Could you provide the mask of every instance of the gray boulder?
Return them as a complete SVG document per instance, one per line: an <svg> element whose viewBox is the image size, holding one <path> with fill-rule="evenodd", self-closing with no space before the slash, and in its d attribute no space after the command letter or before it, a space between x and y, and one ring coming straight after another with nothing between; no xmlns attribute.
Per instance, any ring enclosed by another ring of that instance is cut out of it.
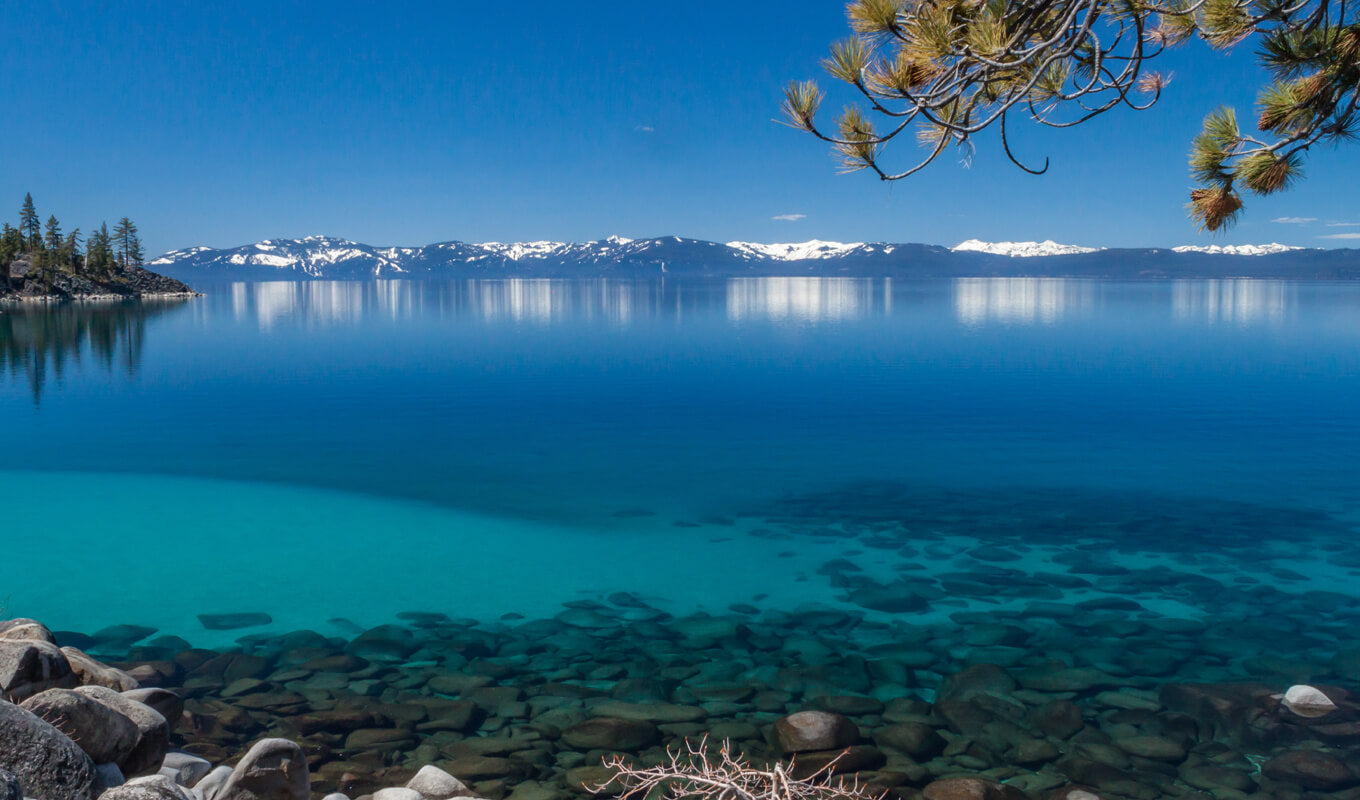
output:
<svg viewBox="0 0 1360 800"><path fill-rule="evenodd" d="M194 800L193 795L164 775L153 775L133 779L122 785L109 790L100 796L100 800Z"/></svg>
<svg viewBox="0 0 1360 800"><path fill-rule="evenodd" d="M233 774L233 768L224 765L214 768L193 787L195 791L202 794L205 800L213 800L217 794Z"/></svg>
<svg viewBox="0 0 1360 800"><path fill-rule="evenodd" d="M372 800L423 800L423 796L417 792L411 789L402 787L393 787L380 789L372 795Z"/></svg>
<svg viewBox="0 0 1360 800"><path fill-rule="evenodd" d="M130 778L153 774L158 770L169 748L169 727L165 718L150 707L125 697L120 693L102 686L81 686L74 691L85 695L122 714L132 721L138 730L138 738L132 750L126 758L119 762L120 769Z"/></svg>
<svg viewBox="0 0 1360 800"><path fill-rule="evenodd" d="M413 778L406 784L406 788L413 790L427 800L449 800L449 798L469 796L473 794L462 781L445 771L433 765L426 765L419 770Z"/></svg>
<svg viewBox="0 0 1360 800"><path fill-rule="evenodd" d="M183 698L171 690L160 688L139 688L122 692L124 697L148 706L162 715L166 720L172 732L183 717L184 705Z"/></svg>
<svg viewBox="0 0 1360 800"><path fill-rule="evenodd" d="M785 754L839 749L849 746L858 740L860 735L858 727L846 717L832 712L814 710L797 712L777 720L773 727L773 742Z"/></svg>
<svg viewBox="0 0 1360 800"><path fill-rule="evenodd" d="M0 639L15 641L42 641L52 644L56 644L56 638L48 628L35 620L24 618L19 618L0 622Z"/></svg>
<svg viewBox="0 0 1360 800"><path fill-rule="evenodd" d="M213 800L310 800L309 769L305 755L300 746L288 740L272 738L257 742L238 764L224 784L213 796Z"/></svg>
<svg viewBox="0 0 1360 800"><path fill-rule="evenodd" d="M51 689L30 697L21 704L23 708L50 722L80 746L96 764L121 764L132 753L140 738L140 733L136 724L124 714L93 698L70 689Z"/></svg>
<svg viewBox="0 0 1360 800"><path fill-rule="evenodd" d="M0 769L17 776L26 796L38 800L92 800L94 785L94 763L86 753L58 729L32 713L8 702L0 701Z"/></svg>
<svg viewBox="0 0 1360 800"><path fill-rule="evenodd" d="M31 639L17 640L0 639L0 696L21 700L51 688L72 688L79 682L64 655L56 645L49 642Z"/></svg>
<svg viewBox="0 0 1360 800"><path fill-rule="evenodd" d="M122 692L139 688L138 682L124 671L105 665L75 647L61 647L61 651L81 684L102 686Z"/></svg>
<svg viewBox="0 0 1360 800"><path fill-rule="evenodd" d="M125 784L126 780L120 769L113 763L96 764L95 771L95 784L94 793L96 797L100 796L107 790Z"/></svg>
<svg viewBox="0 0 1360 800"><path fill-rule="evenodd" d="M206 760L188 753L178 752L171 752L166 755L158 773L170 778L178 784L187 788L192 788L213 770L212 764Z"/></svg>

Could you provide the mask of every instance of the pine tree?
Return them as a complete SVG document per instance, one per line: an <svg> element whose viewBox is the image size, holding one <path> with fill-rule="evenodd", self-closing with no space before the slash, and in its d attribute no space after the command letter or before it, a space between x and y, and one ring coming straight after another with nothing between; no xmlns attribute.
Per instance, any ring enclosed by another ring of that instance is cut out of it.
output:
<svg viewBox="0 0 1360 800"><path fill-rule="evenodd" d="M115 227L113 235L119 264L122 269L126 269L130 266L141 264L144 258L144 253L138 235L138 230L135 224L127 217L122 217Z"/></svg>
<svg viewBox="0 0 1360 800"><path fill-rule="evenodd" d="M56 253L60 251L63 240L61 233L59 222L54 215L50 215L46 225L46 231L44 241L45 248L51 252Z"/></svg>
<svg viewBox="0 0 1360 800"><path fill-rule="evenodd" d="M1191 148L1190 170L1199 185L1190 192L1189 214L1205 229L1216 232L1232 226L1243 206L1242 190L1261 197L1287 189L1301 178L1304 159L1316 145L1345 143L1360 137L1360 20L1354 8L1336 0L1176 0L1172 2L1091 2L1081 0L853 0L846 6L852 35L832 48L823 68L860 98L828 125L817 120L825 95L813 80L789 83L782 106L786 123L830 143L847 171L866 170L885 182L904 179L951 151L970 164L976 138L990 129L1008 160L1032 175L1048 171L1048 160L1027 163L1018 157L1009 134L1021 120L1057 128L1072 127L1119 108L1142 110L1156 105L1169 79L1150 69L1153 58L1194 38L1223 52L1250 41L1269 82L1258 92L1254 131L1243 128L1231 107L1209 113ZM1222 77L1212 73L1191 80L1196 85L1218 83ZM1118 153L1111 162L1122 165L1139 153ZM889 163L896 154L910 154L902 165Z"/></svg>
<svg viewBox="0 0 1360 800"><path fill-rule="evenodd" d="M27 192L21 208L19 230L25 237L25 251L36 248L40 245L41 241L39 231L39 220L31 194Z"/></svg>
<svg viewBox="0 0 1360 800"><path fill-rule="evenodd" d="M106 277L110 272L113 263L112 240L106 222L90 236L87 248L87 263L91 272Z"/></svg>
<svg viewBox="0 0 1360 800"><path fill-rule="evenodd" d="M69 269L76 273L84 272L84 260L81 250L81 230L77 227L67 235L62 246L63 261Z"/></svg>

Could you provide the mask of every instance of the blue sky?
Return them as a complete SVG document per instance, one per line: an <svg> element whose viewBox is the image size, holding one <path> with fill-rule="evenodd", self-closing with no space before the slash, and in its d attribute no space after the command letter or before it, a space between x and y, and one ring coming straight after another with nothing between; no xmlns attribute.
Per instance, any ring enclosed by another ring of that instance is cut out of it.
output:
<svg viewBox="0 0 1360 800"><path fill-rule="evenodd" d="M1360 224L1359 147L1317 150L1307 161L1307 182L1280 197L1249 199L1246 220L1224 237L1199 236L1182 209L1190 184L1184 156L1204 114L1225 101L1247 116L1260 78L1246 48L1227 57L1192 46L1163 61L1176 74L1162 103L1147 112L1113 112L1077 130L1015 130L1018 149L1028 160L1054 159L1048 175L1031 177L1009 165L993 142L981 141L970 169L947 157L912 179L887 185L865 174L841 175L823 143L775 123L782 85L791 78L820 77L819 60L847 28L839 0L654 3L565 2L318 3L44 2L0 4L0 31L21 32L23 45L0 50L0 105L8 110L0 193L16 210L25 190L69 229L127 214L139 222L150 252L195 245L229 246L270 238L326 233L375 244L418 244L446 240L588 240L608 236L683 235L706 239L958 242L963 239L1045 239L1086 245L1131 246L1278 241L1313 247L1356 243L1326 236L1360 234ZM835 111L850 96L829 85L828 110Z"/></svg>

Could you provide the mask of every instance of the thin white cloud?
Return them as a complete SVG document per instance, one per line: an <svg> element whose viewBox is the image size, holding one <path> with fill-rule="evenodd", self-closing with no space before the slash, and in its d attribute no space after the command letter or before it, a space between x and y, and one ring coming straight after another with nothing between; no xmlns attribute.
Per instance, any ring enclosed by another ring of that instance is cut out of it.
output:
<svg viewBox="0 0 1360 800"><path fill-rule="evenodd" d="M652 126L648 125L639 125L634 128L635 132L648 133L654 133L656 129Z"/></svg>
<svg viewBox="0 0 1360 800"><path fill-rule="evenodd" d="M1286 224L1306 224L1316 222L1318 218L1306 217L1296 217L1287 216L1283 217L1279 217L1271 220L1273 223Z"/></svg>
<svg viewBox="0 0 1360 800"><path fill-rule="evenodd" d="M1355 227L1360 226L1360 222L1338 222L1335 221L1326 223L1328 227Z"/></svg>
<svg viewBox="0 0 1360 800"><path fill-rule="evenodd" d="M777 221L787 221L791 222L804 219L808 215L800 213L792 213L788 214L782 214L771 217L772 220Z"/></svg>
<svg viewBox="0 0 1360 800"><path fill-rule="evenodd" d="M1360 232L1353 232L1351 233L1342 233L1325 235L1318 237L1322 239L1345 240L1349 240L1360 239Z"/></svg>

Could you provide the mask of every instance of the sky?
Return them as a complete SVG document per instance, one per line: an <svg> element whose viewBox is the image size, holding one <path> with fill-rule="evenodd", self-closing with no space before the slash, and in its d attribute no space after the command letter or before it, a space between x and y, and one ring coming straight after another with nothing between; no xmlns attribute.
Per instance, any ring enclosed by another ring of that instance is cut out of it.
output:
<svg viewBox="0 0 1360 800"><path fill-rule="evenodd" d="M69 230L128 215L139 224L149 253L198 245L229 247L270 238L328 234L376 245L417 245L441 241L568 241L674 235L717 241L896 241L952 245L964 239L1037 240L1110 247L1277 242L1312 247L1346 246L1360 241L1360 145L1314 151L1298 188L1270 198L1248 198L1245 219L1225 236L1199 235L1183 209L1191 185L1185 155L1205 113L1226 102L1247 118L1261 77L1246 46L1226 56L1195 44L1160 60L1174 76L1162 102L1148 112L1114 111L1074 130L1012 125L1017 153L1032 163L1051 158L1050 172L1037 178L1012 167L993 139L980 140L971 165L949 155L906 181L885 183L866 173L842 174L825 144L776 122L782 88L790 79L822 78L834 114L852 95L822 74L818 61L848 29L840 0L689 0L683 3L591 2L236 2L53 2L0 3L0 30L22 33L0 52L0 107L7 109L0 173L0 204L9 197L15 218L25 191ZM917 153L913 142L889 152L900 166Z"/></svg>

